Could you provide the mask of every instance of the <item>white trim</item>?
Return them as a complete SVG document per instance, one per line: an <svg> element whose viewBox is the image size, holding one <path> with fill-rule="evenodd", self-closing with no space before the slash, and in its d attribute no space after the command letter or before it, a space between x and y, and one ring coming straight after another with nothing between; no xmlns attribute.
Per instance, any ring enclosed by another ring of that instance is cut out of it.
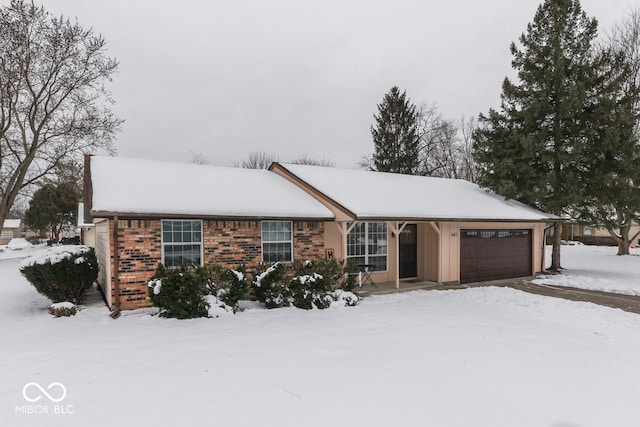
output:
<svg viewBox="0 0 640 427"><path fill-rule="evenodd" d="M293 221L289 220L262 220L261 223L261 246L260 244L261 252L261 258L262 262L272 262L270 261L265 261L264 256L265 255L264 246L265 243L270 244L283 244L288 243L290 246L290 250L291 258L288 260L281 260L281 262L293 262L295 257L294 256L294 226ZM263 237L264 233L264 223L290 223L290 240L269 240L265 241Z"/></svg>
<svg viewBox="0 0 640 427"><path fill-rule="evenodd" d="M200 266L204 265L204 225L202 220L196 219L162 219L161 222L160 232L161 234L161 258L162 262L166 267L165 256L165 246L182 246L188 244L194 245L199 243L200 247ZM184 221L196 222L200 222L200 242L165 242L164 237L164 222L175 222L177 221L186 222Z"/></svg>

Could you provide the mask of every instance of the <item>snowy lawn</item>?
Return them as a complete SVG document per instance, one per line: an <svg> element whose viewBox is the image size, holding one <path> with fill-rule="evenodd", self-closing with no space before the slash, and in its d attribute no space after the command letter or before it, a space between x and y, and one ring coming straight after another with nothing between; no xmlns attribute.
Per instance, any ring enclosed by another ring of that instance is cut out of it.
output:
<svg viewBox="0 0 640 427"><path fill-rule="evenodd" d="M640 248L632 248L630 256L617 256L617 247L579 245L571 246L562 246L561 255L562 274L542 276L532 283L574 287L635 295L640 295ZM551 262L551 249L549 245L546 252L548 266Z"/></svg>
<svg viewBox="0 0 640 427"><path fill-rule="evenodd" d="M640 393L640 316L600 306L537 296L504 288L479 288L456 291L424 291L366 298L358 307L308 311L294 309L264 310L253 308L237 315L218 318L180 321L149 316L153 308L124 313L120 319L112 320L104 306L94 301L73 317L56 319L45 312L49 302L19 275L17 258L0 260L0 426L164 426L177 425L246 426L585 426L638 426L638 397ZM29 404L23 395L23 388L33 381L58 400L66 390L66 397L55 404L33 384L26 389L27 398L41 400ZM63 410L71 414L23 414L27 406Z"/></svg>

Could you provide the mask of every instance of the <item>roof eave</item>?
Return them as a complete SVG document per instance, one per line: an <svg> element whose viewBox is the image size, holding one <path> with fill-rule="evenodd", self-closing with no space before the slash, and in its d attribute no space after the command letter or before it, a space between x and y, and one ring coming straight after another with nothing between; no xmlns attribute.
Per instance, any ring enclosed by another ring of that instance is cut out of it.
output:
<svg viewBox="0 0 640 427"><path fill-rule="evenodd" d="M357 216L355 220L362 221L391 221L414 222L492 222L515 223L542 223L565 222L565 219L557 218L543 218L537 219L515 218L469 218L437 217L399 217L377 216Z"/></svg>
<svg viewBox="0 0 640 427"><path fill-rule="evenodd" d="M306 215L300 216L249 215L222 215L200 214L166 213L143 213L133 212L111 211L106 211L92 210L91 215L95 218L107 218L112 219L116 217L120 219L190 219L244 221L273 220L319 221L333 221L333 217L327 216L310 216Z"/></svg>

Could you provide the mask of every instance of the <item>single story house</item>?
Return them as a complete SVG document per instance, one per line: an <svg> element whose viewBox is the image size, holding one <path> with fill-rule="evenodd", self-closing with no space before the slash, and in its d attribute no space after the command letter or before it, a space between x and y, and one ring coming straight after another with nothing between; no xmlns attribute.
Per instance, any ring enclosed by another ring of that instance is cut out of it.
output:
<svg viewBox="0 0 640 427"><path fill-rule="evenodd" d="M146 283L160 262L170 266L183 263L208 264L217 263L232 267L243 264L252 269L263 263L324 258L353 259L357 265L370 271L375 282L399 282L404 279L427 280L442 283L460 283L534 275L544 269L544 232L546 223L560 219L513 201L508 201L467 181L325 167L274 163L267 171L87 155L85 165L85 218L96 225L86 233L94 233L96 251L101 267L99 281L111 309L129 309L150 305Z"/></svg>
<svg viewBox="0 0 640 427"><path fill-rule="evenodd" d="M0 231L0 245L4 245L8 243L12 239L21 237L21 219L5 219L3 225L2 229Z"/></svg>
<svg viewBox="0 0 640 427"><path fill-rule="evenodd" d="M618 246L617 242L610 234L606 228L577 223L569 220L563 224L561 239L567 241L578 241L585 244L596 245ZM640 246L640 225L633 223L630 228L629 236L631 240L631 246ZM552 237L552 233L548 234Z"/></svg>

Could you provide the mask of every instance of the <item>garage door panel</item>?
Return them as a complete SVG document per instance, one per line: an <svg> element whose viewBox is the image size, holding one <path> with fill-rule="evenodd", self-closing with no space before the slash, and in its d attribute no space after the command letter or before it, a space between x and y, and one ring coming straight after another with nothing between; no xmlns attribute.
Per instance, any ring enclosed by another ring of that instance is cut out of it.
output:
<svg viewBox="0 0 640 427"><path fill-rule="evenodd" d="M527 276L531 274L532 264L531 230L461 230L460 276L460 281L464 283Z"/></svg>

